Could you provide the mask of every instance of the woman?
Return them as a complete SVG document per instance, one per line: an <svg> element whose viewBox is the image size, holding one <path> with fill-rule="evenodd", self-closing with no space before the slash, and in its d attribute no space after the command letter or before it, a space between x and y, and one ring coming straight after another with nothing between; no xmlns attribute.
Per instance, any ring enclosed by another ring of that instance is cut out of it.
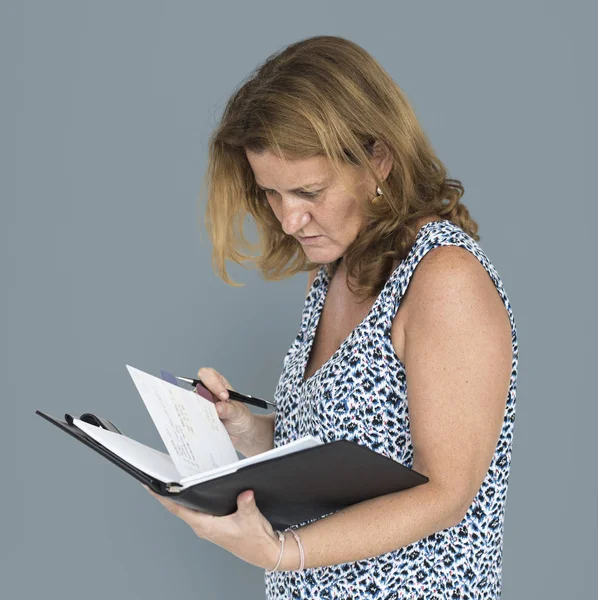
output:
<svg viewBox="0 0 598 600"><path fill-rule="evenodd" d="M278 534L260 512L250 489L239 495L237 512L221 518L203 514L156 496L166 507L189 524L196 533L265 570L266 598L496 598L500 596L504 513L513 435L518 352L514 316L499 276L478 243L477 226L461 202L463 188L458 180L448 179L403 93L376 61L358 45L339 37L319 36L299 41L267 59L233 95L210 142L206 223L214 244L213 260L224 280L231 284L224 262L253 260L267 279L282 279L303 270L310 273L300 329L285 357L276 395L276 413L255 416L246 405L226 399L229 381L207 366L197 372L214 395L224 399L215 406L236 447L246 457L310 434L326 442L349 438L427 475L429 482L411 489L368 500ZM256 221L261 241L257 257L242 253L250 247L242 232L247 212Z"/></svg>

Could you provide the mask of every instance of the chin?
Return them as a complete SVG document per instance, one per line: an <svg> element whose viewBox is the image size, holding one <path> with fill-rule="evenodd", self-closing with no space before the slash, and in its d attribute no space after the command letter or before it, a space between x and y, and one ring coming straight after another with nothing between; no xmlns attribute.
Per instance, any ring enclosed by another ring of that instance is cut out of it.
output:
<svg viewBox="0 0 598 600"><path fill-rule="evenodd" d="M307 258L311 261L315 263L326 264L333 263L343 255L336 251L332 251L331 249L312 247L304 247L303 250Z"/></svg>

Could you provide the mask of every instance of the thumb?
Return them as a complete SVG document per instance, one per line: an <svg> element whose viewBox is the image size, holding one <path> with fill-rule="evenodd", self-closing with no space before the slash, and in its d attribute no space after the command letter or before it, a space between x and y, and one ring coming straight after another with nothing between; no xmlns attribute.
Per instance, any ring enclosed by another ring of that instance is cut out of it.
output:
<svg viewBox="0 0 598 600"><path fill-rule="evenodd" d="M237 497L238 510L243 513L249 514L257 510L257 506L255 502L255 496L253 490L246 490Z"/></svg>

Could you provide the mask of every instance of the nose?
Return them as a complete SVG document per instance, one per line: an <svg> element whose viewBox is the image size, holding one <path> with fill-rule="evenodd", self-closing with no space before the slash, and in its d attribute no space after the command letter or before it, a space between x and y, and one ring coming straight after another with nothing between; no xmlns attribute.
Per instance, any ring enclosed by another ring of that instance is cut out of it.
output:
<svg viewBox="0 0 598 600"><path fill-rule="evenodd" d="M282 200L282 207L281 224L284 232L289 235L294 235L304 227L311 221L311 215L307 212L304 203L292 200Z"/></svg>

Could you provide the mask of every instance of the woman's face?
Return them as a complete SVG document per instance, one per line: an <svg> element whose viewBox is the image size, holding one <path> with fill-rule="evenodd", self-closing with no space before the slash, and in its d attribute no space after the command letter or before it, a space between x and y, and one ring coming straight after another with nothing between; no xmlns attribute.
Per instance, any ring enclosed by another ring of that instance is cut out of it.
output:
<svg viewBox="0 0 598 600"><path fill-rule="evenodd" d="M341 257L366 222L358 201L365 197L375 197L375 181L356 168L343 166L344 182L336 176L326 157L318 156L305 159L283 161L270 150L257 154L246 149L246 155L253 171L257 185L264 190L269 203L284 232L296 238L301 244L308 259L318 263L330 263Z"/></svg>

